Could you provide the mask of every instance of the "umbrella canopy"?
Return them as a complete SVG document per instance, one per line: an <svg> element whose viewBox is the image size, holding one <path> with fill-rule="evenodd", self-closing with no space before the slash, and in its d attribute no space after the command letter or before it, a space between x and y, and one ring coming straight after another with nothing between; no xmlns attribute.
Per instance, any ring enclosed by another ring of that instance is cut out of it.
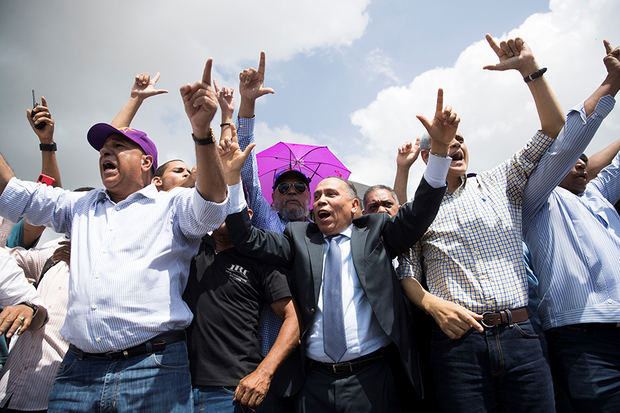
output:
<svg viewBox="0 0 620 413"><path fill-rule="evenodd" d="M327 176L337 176L347 180L351 173L326 146L320 146L286 143L280 142L256 154L259 179L261 184L262 192L267 201L272 205L273 185L275 176L282 171L290 169L296 170L302 173L311 180L309 186L311 195L313 194L318 182Z"/></svg>

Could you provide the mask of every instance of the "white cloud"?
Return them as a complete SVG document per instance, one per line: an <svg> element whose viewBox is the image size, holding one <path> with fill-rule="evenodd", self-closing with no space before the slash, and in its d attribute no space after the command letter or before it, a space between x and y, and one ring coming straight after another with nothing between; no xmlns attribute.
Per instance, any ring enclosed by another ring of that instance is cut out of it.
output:
<svg viewBox="0 0 620 413"><path fill-rule="evenodd" d="M462 119L460 128L466 138L470 152L470 171L481 171L496 165L524 144L540 125L531 97L518 72L493 72L481 70L483 65L495 63L497 59L485 40L481 40L464 49L452 67L435 68L419 75L406 85L390 87L379 92L374 101L350 115L352 123L359 128L362 138L358 141L362 150L348 155L344 160L354 173L352 179L371 184L378 182L393 183L396 146L424 133L423 127L415 117L416 113L431 117L434 110L437 87L444 87L444 103L452 105ZM615 45L620 44L620 26L616 21L620 11L620 3L612 0L585 2L577 0L552 0L549 13L533 14L518 27L506 34L492 33L496 38L522 37L532 48L539 64L549 69L545 76L558 97L565 111L585 98L600 84L605 74L602 58L605 54L601 39L608 39ZM620 136L620 117L612 112L599 131L587 152L591 154ZM410 188L415 187L423 170L422 164L414 168ZM372 156L364 155L368 148L372 148Z"/></svg>
<svg viewBox="0 0 620 413"><path fill-rule="evenodd" d="M399 79L392 67L393 63L391 58L384 53L382 49L376 48L369 52L366 58L367 69L369 73L373 73L379 76L384 76L389 80L393 82L399 82Z"/></svg>
<svg viewBox="0 0 620 413"><path fill-rule="evenodd" d="M369 22L367 11L369 0L344 0L336 2L322 0L289 2L284 0L207 2L203 1L170 2L165 0L149 1L64 2L54 1L44 3L25 0L18 2L2 2L0 13L0 80L4 109L0 114L5 135L1 150L21 178L37 177L40 163L36 140L24 118L24 109L30 106L30 88L46 96L57 123L56 133L59 149L58 156L66 187L88 185L101 186L96 165L97 154L85 141L86 130L96 121L110 121L126 99L134 74L146 71L162 73L159 87L169 89L169 94L148 99L132 126L146 130L158 145L161 161L177 156L191 161L194 157L188 122L181 105L177 87L199 79L206 57L214 56L214 77L222 84L236 85L238 71L249 64L256 66L260 50L266 49L268 63L290 59L299 54L310 53L320 49L346 47L362 36ZM295 135L285 130L277 130L282 135Z"/></svg>

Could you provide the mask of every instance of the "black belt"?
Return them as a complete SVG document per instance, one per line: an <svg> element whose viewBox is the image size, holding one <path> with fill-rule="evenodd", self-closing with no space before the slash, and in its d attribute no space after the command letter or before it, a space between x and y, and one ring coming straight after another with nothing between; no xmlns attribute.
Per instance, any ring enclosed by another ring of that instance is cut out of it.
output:
<svg viewBox="0 0 620 413"><path fill-rule="evenodd" d="M528 320L529 314L527 307L519 307L521 308L503 310L496 312L486 312L482 314L483 319L479 321L483 326L489 328L502 325L510 325L514 323L522 322Z"/></svg>
<svg viewBox="0 0 620 413"><path fill-rule="evenodd" d="M352 374L373 363L386 357L386 347L383 348L371 353L352 360L336 363L325 363L313 360L310 360L310 364L312 368L316 368L320 370L325 371L331 374Z"/></svg>
<svg viewBox="0 0 620 413"><path fill-rule="evenodd" d="M185 331L180 330L163 333L139 345L119 351L112 351L104 353L88 353L81 350L72 344L70 344L69 349L78 355L78 359L89 358L111 360L120 360L127 359L134 356L153 353L163 351L166 347L166 345L186 340Z"/></svg>

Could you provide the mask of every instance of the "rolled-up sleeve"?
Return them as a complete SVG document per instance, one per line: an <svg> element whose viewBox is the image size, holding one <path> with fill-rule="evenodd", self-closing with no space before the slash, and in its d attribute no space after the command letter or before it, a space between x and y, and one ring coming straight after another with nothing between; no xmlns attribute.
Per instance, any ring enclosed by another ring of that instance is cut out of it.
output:
<svg viewBox="0 0 620 413"><path fill-rule="evenodd" d="M73 202L77 196L71 196L71 192L58 188L54 188L43 184L19 180L14 177L8 183L0 197L0 215L14 222L18 222L21 217L26 217L28 222L33 225L51 225L57 232L62 233L68 232L71 224L71 213Z"/></svg>
<svg viewBox="0 0 620 413"><path fill-rule="evenodd" d="M195 188L190 190L180 188L175 196L176 200L175 204L177 209L176 214L181 231L187 236L192 238L204 236L208 232L217 229L224 221L228 215L229 201L229 197L220 203L205 200Z"/></svg>

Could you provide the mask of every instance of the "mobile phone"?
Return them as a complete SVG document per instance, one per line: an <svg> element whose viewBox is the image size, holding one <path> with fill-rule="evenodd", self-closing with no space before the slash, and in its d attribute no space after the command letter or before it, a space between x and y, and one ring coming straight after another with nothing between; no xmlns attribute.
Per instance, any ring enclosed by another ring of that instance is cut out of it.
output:
<svg viewBox="0 0 620 413"><path fill-rule="evenodd" d="M34 89L32 89L32 93L33 109L31 112L31 117L34 121L34 117L36 113L34 110L39 104L40 103L36 102ZM34 125L36 129L41 129L45 127L45 123L43 122Z"/></svg>
<svg viewBox="0 0 620 413"><path fill-rule="evenodd" d="M37 183L43 183L49 186L53 186L55 182L55 180L54 178L44 174L40 174L37 180Z"/></svg>

